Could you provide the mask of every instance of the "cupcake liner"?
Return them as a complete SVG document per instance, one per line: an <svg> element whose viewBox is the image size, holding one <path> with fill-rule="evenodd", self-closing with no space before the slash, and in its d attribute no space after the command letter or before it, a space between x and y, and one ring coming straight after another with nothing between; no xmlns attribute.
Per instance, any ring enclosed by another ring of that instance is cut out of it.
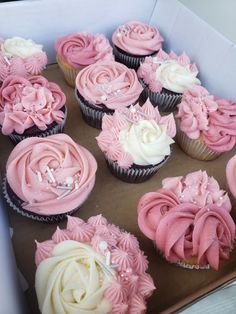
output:
<svg viewBox="0 0 236 314"><path fill-rule="evenodd" d="M63 133L64 127L66 122L67 114L67 109L65 106L65 117L62 123L63 124L57 124L54 126L50 127L46 130L44 131L40 131L39 129L39 132L30 134L31 135L22 135L15 133L13 133L8 135L10 139L15 145L19 143L21 141L27 138L32 137L46 137L54 134Z"/></svg>
<svg viewBox="0 0 236 314"><path fill-rule="evenodd" d="M76 212L79 208L74 209L68 212L56 215L51 215L45 216L47 215L42 215L23 209L22 206L24 202L19 198L17 196L11 189L8 183L7 182L6 176L5 176L2 183L3 195L6 201L17 213L22 215L23 216L40 222L49 223L58 223L66 219L67 215L71 215Z"/></svg>
<svg viewBox="0 0 236 314"><path fill-rule="evenodd" d="M152 177L166 162L169 159L170 155L166 156L164 160L158 164L153 166L152 165L148 166L133 166L130 168L123 168L119 166L117 162L111 160L105 157L106 163L112 174L121 180L125 182L132 183L140 183L145 181Z"/></svg>
<svg viewBox="0 0 236 314"><path fill-rule="evenodd" d="M73 67L64 61L57 55L56 58L58 64L64 75L64 77L66 81L71 87L75 87L75 81L76 77L82 68L80 69L73 68Z"/></svg>

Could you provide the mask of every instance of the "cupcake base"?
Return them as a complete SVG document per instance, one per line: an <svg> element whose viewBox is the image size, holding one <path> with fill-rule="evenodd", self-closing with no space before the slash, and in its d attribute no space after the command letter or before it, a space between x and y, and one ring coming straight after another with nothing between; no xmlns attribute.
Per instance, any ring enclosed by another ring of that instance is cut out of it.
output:
<svg viewBox="0 0 236 314"><path fill-rule="evenodd" d="M109 159L105 158L107 165L113 175L119 179L125 182L130 183L141 183L149 179L155 174L156 174L159 169L163 166L168 159L169 159L170 155L166 156L164 160L158 164L153 166L144 166L134 165L129 168L123 168L118 165L118 163Z"/></svg>
<svg viewBox="0 0 236 314"><path fill-rule="evenodd" d="M57 54L56 59L58 64L60 68L64 75L64 77L68 85L72 86L70 87L75 87L75 81L76 77L82 68L82 66L80 69L76 69L74 68L63 60Z"/></svg>
<svg viewBox="0 0 236 314"><path fill-rule="evenodd" d="M205 265L200 265L196 263L197 259L198 258L193 258L189 260L185 260L177 262L176 265L180 267L188 269L205 270L210 269L210 265L209 264Z"/></svg>
<svg viewBox="0 0 236 314"><path fill-rule="evenodd" d="M71 215L76 212L79 208L77 208L71 211L64 213L55 215L51 215L45 216L47 215L42 215L26 210L22 207L24 203L12 190L7 182L6 177L3 180L3 194L6 201L17 213L22 215L23 216L40 222L49 223L58 223L66 219L67 215Z"/></svg>

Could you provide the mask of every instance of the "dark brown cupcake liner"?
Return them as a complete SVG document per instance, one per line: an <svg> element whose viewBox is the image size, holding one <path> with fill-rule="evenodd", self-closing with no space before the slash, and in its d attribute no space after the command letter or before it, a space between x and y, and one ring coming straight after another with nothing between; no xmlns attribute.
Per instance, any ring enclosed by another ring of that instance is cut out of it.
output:
<svg viewBox="0 0 236 314"><path fill-rule="evenodd" d="M74 209L65 213L54 215L41 215L24 209L22 206L24 203L12 190L7 182L6 176L5 176L2 184L3 194L6 201L14 211L23 216L39 222L48 223L58 223L66 219L67 215L73 215L79 208Z"/></svg>
<svg viewBox="0 0 236 314"><path fill-rule="evenodd" d="M120 167L116 161L113 161L105 157L106 162L108 167L113 175L117 177L119 179L125 182L132 183L141 183L151 178L166 162L169 159L170 155L166 156L164 160L158 164L156 165L144 166L134 165L129 168L124 168Z"/></svg>

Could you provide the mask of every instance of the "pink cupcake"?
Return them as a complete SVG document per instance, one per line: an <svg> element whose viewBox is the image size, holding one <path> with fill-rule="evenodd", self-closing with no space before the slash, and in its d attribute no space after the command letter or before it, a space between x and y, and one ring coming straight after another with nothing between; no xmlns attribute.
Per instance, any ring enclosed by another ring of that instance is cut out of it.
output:
<svg viewBox="0 0 236 314"><path fill-rule="evenodd" d="M42 45L37 44L30 39L26 39L19 37L13 37L5 40L0 37L0 83L6 79L10 75L17 75L23 77L28 77L34 75L39 75L43 70L46 66L47 62L47 58L46 54L42 49Z"/></svg>
<svg viewBox="0 0 236 314"><path fill-rule="evenodd" d="M220 99L213 96L203 87L199 86L194 86L184 93L181 103L178 105L177 124L177 139L178 143L183 150L187 154L192 157L201 160L213 160L223 153L232 149L236 142L236 104L232 101L224 99Z"/></svg>
<svg viewBox="0 0 236 314"><path fill-rule="evenodd" d="M89 125L97 128L101 128L103 114L113 114L115 110L120 109L119 110L136 104L143 89L134 70L128 68L124 65L114 61L104 61L88 66L79 73L76 79L76 96L84 119Z"/></svg>
<svg viewBox="0 0 236 314"><path fill-rule="evenodd" d="M198 77L197 79L198 70L195 64L191 64L189 57L184 53L178 57L173 51L169 55L161 49L155 57L146 57L144 61L140 66L137 73L144 87L145 95L149 98L153 105L158 107L161 112L167 112L174 111L177 105L181 100L183 93L194 84L200 84Z"/></svg>
<svg viewBox="0 0 236 314"><path fill-rule="evenodd" d="M142 314L146 312L146 300L152 293L155 288L153 281L150 275L146 273L148 266L148 262L146 257L139 247L139 243L135 236L127 232L123 231L118 227L110 223L101 215L89 217L87 223L81 219L68 216L68 220L66 229L57 229L53 234L51 239L40 243L36 241L37 247L35 255L35 262L37 267L35 279L36 294L38 299L39 308L42 314L75 313L83 313L92 314L96 313L107 314Z"/></svg>
<svg viewBox="0 0 236 314"><path fill-rule="evenodd" d="M77 33L71 33L56 40L55 47L57 55L57 61L64 75L65 79L70 86L74 87L76 77L80 70L89 65L101 61L110 60L114 60L114 57L112 53L112 48L107 38L102 34L98 34L94 35L90 33L86 32L81 32Z"/></svg>
<svg viewBox="0 0 236 314"><path fill-rule="evenodd" d="M144 23L139 21L131 21L118 27L113 34L112 39L113 45L113 49L116 61L120 62L131 68L136 69L140 66L140 62L144 61L146 56L151 56L157 53L161 47L163 41L164 41L157 28Z"/></svg>
<svg viewBox="0 0 236 314"><path fill-rule="evenodd" d="M225 191L221 190L217 182L213 177L209 177L205 171L200 170L184 176L167 178L162 181L162 188L154 192L146 193L140 200L138 206L138 223L141 230L148 238L155 242L157 248L169 262L176 263L180 266L193 269L207 268L211 267L217 271L222 262L228 259L235 239L235 224L230 214L231 208L231 203Z"/></svg>
<svg viewBox="0 0 236 314"><path fill-rule="evenodd" d="M65 95L57 84L49 81L42 76L33 76L27 79L19 76L12 76L7 77L4 81L0 89L0 128L3 134L9 136L13 143L17 143L26 138L34 136L45 137L54 134L63 132L64 125L66 120L67 111L65 105L66 99Z"/></svg>
<svg viewBox="0 0 236 314"><path fill-rule="evenodd" d="M113 175L124 181L131 183L139 183L151 178L168 159L171 153L170 145L174 143L173 138L176 132L176 128L173 114L161 117L159 113L158 108L154 108L148 99L142 107L138 104L122 111L116 110L113 116L105 115L102 121L102 131L96 139L100 148L105 155L106 162Z"/></svg>
<svg viewBox="0 0 236 314"><path fill-rule="evenodd" d="M7 161L6 168L6 179L4 183L4 195L7 201L13 209L22 215L35 220L45 222L57 222L65 218L67 214L75 212L84 202L92 190L95 182L95 175L97 168L97 164L94 157L88 150L74 142L68 135L62 134L57 134L43 138L34 137L26 139L17 144L11 153Z"/></svg>

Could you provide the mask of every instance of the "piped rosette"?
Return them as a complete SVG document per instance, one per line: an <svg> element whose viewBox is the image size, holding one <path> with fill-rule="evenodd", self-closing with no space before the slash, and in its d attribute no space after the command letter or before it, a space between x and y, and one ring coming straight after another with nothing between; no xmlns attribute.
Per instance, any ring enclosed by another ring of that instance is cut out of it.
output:
<svg viewBox="0 0 236 314"><path fill-rule="evenodd" d="M62 134L50 136L44 139L32 137L21 142L14 148L9 157L7 162L6 169L5 196L10 205L21 214L36 220L48 222L54 222L65 218L65 214L73 212L84 203L93 188L95 181L95 175L97 167L97 163L92 155L88 150L74 142L68 135Z"/></svg>
<svg viewBox="0 0 236 314"><path fill-rule="evenodd" d="M141 230L148 238L154 241L157 248L164 256L166 260L184 267L198 269L211 267L217 271L223 260L227 260L232 249L235 238L235 224L230 214L231 208L231 204L228 196L225 191L220 189L219 185L213 177L209 177L205 171L200 170L184 176L167 178L162 181L162 188L154 192L150 192L143 195L138 204L138 223Z"/></svg>
<svg viewBox="0 0 236 314"><path fill-rule="evenodd" d="M150 275L146 273L148 262L140 248L137 239L132 235L107 222L105 218L100 215L96 216L90 217L87 222L75 217L68 216L68 220L66 229L61 229L57 228L51 239L40 243L36 241L37 247L35 255L35 262L37 267L35 281L36 292L41 313L45 314L49 313L54 314L71 314L76 312L77 314L90 313L104 314L108 313L112 314L129 313L141 314L145 312L146 308L146 304L145 300L150 297L155 287L152 279ZM98 235L100 239L98 243L97 239Z"/></svg>

